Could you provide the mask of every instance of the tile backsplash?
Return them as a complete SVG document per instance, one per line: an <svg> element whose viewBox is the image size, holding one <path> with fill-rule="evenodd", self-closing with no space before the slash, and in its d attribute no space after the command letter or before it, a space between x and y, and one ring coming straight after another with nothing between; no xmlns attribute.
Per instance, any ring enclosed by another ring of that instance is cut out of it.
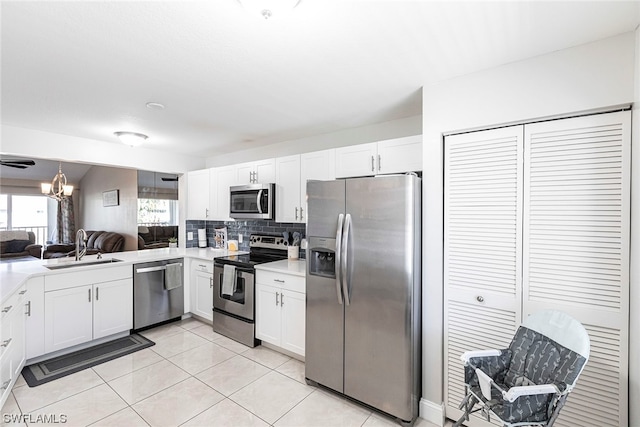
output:
<svg viewBox="0 0 640 427"><path fill-rule="evenodd" d="M249 238L251 234L264 234L281 236L284 231L288 231L291 233L298 231L303 237L306 237L306 224L296 223L281 223L269 220L248 220L226 221L216 221L186 220L186 233L193 232L194 240L186 240L186 247L198 247L198 229L206 228L208 246L214 247L215 229L218 228L227 227L227 238L230 240L238 240L239 233L243 235L243 242L239 244L239 249L249 251ZM304 258L304 250L300 250L300 258Z"/></svg>

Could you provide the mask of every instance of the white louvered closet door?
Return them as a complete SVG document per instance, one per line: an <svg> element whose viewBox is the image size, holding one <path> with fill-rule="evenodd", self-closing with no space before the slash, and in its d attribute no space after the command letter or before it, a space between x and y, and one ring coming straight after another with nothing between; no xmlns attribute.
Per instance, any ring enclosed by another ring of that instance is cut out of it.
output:
<svg viewBox="0 0 640 427"><path fill-rule="evenodd" d="M591 338L590 360L555 425L559 427L599 427L628 425L628 379L629 251L630 213L630 111L618 112L525 125L525 202L523 264L523 311L525 316L542 309L553 308L567 312L585 325Z"/></svg>
<svg viewBox="0 0 640 427"><path fill-rule="evenodd" d="M522 228L523 126L505 128L450 136L445 138L445 240L444 253L445 397L446 413L449 418L457 418L463 413L457 408L464 395L463 363L459 360L462 353L470 350L508 347L521 318ZM475 415L468 426L490 425Z"/></svg>

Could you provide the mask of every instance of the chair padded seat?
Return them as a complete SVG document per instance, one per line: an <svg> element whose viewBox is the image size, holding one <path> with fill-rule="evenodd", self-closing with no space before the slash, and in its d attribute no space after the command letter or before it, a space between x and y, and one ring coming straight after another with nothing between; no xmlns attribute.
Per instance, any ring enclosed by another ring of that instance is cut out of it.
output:
<svg viewBox="0 0 640 427"><path fill-rule="evenodd" d="M507 392L511 387L533 385L554 384L563 392L568 385L573 385L586 362L586 358L564 347L547 337L522 325L516 333L508 349L502 350L500 356L473 358L469 359L469 365L465 367L465 381L470 387L475 396L486 403L487 401L482 395L475 370L479 368L493 379L493 381ZM546 394L522 396L511 402L504 400L498 390L492 387L492 400L497 401L490 408L502 420L510 423L527 422L545 422L549 416L547 409L555 395Z"/></svg>

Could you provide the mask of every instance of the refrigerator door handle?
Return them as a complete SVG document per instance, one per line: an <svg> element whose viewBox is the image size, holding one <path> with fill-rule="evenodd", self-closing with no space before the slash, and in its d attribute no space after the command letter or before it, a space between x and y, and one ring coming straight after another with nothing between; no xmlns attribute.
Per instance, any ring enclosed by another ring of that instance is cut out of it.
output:
<svg viewBox="0 0 640 427"><path fill-rule="evenodd" d="M345 305L348 306L350 305L349 289L347 268L348 248L349 233L351 224L351 214L346 214L343 237L342 240L342 260L341 264L342 274L342 286L344 297Z"/></svg>
<svg viewBox="0 0 640 427"><path fill-rule="evenodd" d="M341 254L341 246L343 230L344 215L339 213L338 221L336 237L335 260L335 266L336 286L338 301L341 306L343 304L343 300L341 288L340 270Z"/></svg>

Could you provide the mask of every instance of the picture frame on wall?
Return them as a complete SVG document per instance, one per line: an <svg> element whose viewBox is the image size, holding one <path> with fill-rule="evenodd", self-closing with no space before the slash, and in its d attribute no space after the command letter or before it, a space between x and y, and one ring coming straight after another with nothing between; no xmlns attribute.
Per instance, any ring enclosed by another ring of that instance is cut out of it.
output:
<svg viewBox="0 0 640 427"><path fill-rule="evenodd" d="M119 191L120 190L116 189L115 190L105 191L102 193L103 197L103 206L105 207L114 206L118 206L119 204Z"/></svg>

